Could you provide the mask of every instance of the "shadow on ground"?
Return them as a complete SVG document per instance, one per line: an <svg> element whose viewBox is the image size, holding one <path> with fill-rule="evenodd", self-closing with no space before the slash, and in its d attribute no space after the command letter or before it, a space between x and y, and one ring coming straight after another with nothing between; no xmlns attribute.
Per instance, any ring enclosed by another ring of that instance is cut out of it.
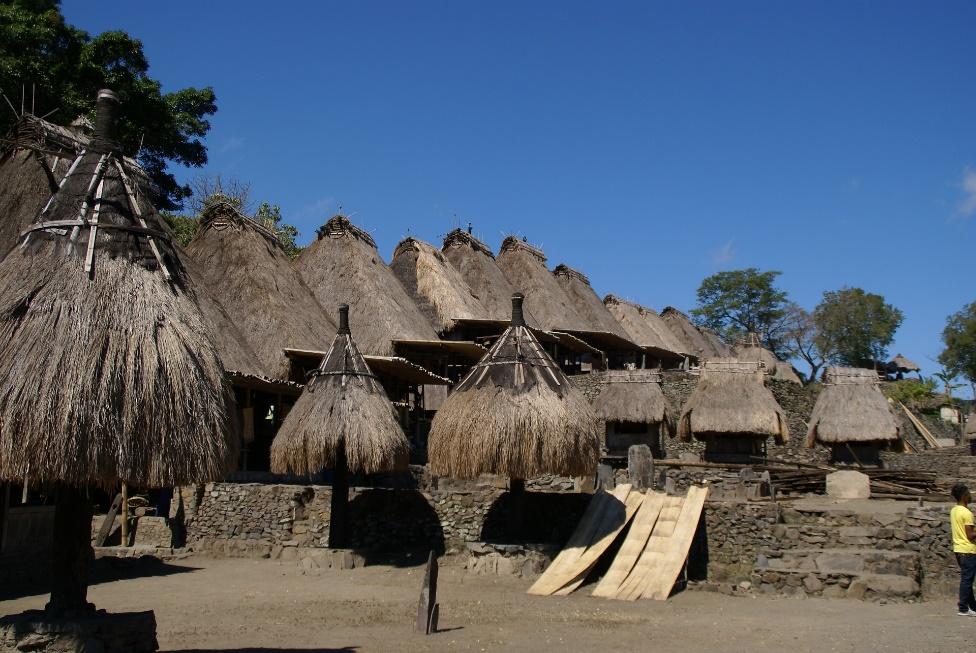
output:
<svg viewBox="0 0 976 653"><path fill-rule="evenodd" d="M353 653L359 650L359 646L347 646L349 647L331 648L247 648L223 649L185 649L166 651L160 653Z"/></svg>

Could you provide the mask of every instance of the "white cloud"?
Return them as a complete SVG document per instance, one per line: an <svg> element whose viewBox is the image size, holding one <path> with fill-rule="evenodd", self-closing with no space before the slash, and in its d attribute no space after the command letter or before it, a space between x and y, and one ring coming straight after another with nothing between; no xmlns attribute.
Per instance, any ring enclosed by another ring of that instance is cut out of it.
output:
<svg viewBox="0 0 976 653"><path fill-rule="evenodd" d="M337 204L334 197L329 196L321 198L312 203L302 207L297 214L299 218L317 218L330 219L337 211Z"/></svg>
<svg viewBox="0 0 976 653"><path fill-rule="evenodd" d="M967 166L963 171L960 187L963 193L963 199L959 202L958 209L958 214L965 218L972 217L976 212L976 170Z"/></svg>
<svg viewBox="0 0 976 653"><path fill-rule="evenodd" d="M733 258L735 253L734 246L734 239L731 239L719 248L713 251L712 260L715 265L723 265L729 263Z"/></svg>
<svg viewBox="0 0 976 653"><path fill-rule="evenodd" d="M244 137L236 136L232 136L223 143L219 149L219 153L226 153L243 148L245 141Z"/></svg>

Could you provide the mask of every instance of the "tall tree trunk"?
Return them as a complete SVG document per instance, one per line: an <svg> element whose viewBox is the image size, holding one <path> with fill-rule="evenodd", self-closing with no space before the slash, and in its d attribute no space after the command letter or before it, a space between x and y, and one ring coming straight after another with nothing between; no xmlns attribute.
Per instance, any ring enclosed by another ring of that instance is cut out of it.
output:
<svg viewBox="0 0 976 653"><path fill-rule="evenodd" d="M92 505L86 489L60 484L57 488L52 555L52 588L50 600L46 607L47 612L55 614L93 610L94 606L86 601L89 578L89 569L93 556L91 544Z"/></svg>
<svg viewBox="0 0 976 653"><path fill-rule="evenodd" d="M348 503L349 491L348 470L345 445L344 439L340 444L336 456L336 462L333 476L329 540L329 548L349 548L349 507Z"/></svg>

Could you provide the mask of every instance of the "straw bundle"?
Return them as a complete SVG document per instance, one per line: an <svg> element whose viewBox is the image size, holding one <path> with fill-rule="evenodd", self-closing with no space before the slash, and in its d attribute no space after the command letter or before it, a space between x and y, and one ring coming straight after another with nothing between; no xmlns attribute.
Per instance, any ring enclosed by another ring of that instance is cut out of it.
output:
<svg viewBox="0 0 976 653"><path fill-rule="evenodd" d="M788 424L783 412L770 391L764 386L764 373L761 364L740 361L733 359L715 359L706 361L703 365L698 385L685 404L678 425L678 436L687 442L693 435L698 439L705 439L705 435L718 435L766 437L772 436L779 444L789 440Z"/></svg>
<svg viewBox="0 0 976 653"><path fill-rule="evenodd" d="M340 450L344 448L348 469L353 472L372 473L392 470L408 456L409 445L383 387L372 373L359 351L349 331L347 305L340 314L340 327L330 348L281 426L272 444L271 453L271 469L277 473L312 474L326 468L335 469Z"/></svg>
<svg viewBox="0 0 976 653"><path fill-rule="evenodd" d="M818 442L822 444L861 442L879 442L896 440L900 437L898 424L885 397L880 390L878 374L874 370L838 367L829 367L825 373L823 390L819 395L810 417L806 445L811 448Z"/></svg>
<svg viewBox="0 0 976 653"><path fill-rule="evenodd" d="M441 252L428 243L407 237L396 246L390 265L392 271L437 331L444 333L454 328L456 319L487 319L491 316L474 294L461 275L450 263Z"/></svg>
<svg viewBox="0 0 976 653"><path fill-rule="evenodd" d="M434 417L428 442L429 466L434 473L457 478L473 478L484 473L501 474L517 479L531 478L541 474L580 475L592 473L599 459L600 423L586 400L569 382L525 325L522 315L522 297L515 295L511 325L487 354L458 385Z"/></svg>
<svg viewBox="0 0 976 653"><path fill-rule="evenodd" d="M357 344L365 354L389 356L394 354L392 340L437 340L437 335L431 324L378 253L373 239L343 216L335 216L319 229L317 240L302 252L293 265L318 300L324 305L333 305L338 302L348 304L353 320L357 325Z"/></svg>
<svg viewBox="0 0 976 653"><path fill-rule="evenodd" d="M589 331L588 325L578 316L571 300L546 267L546 259L542 251L514 237L509 236L503 242L496 262L512 286L525 295L531 307L532 313L539 321L538 326L545 330L568 330Z"/></svg>
<svg viewBox="0 0 976 653"><path fill-rule="evenodd" d="M659 373L645 370L607 371L607 381L593 402L593 406L598 416L605 422L627 422L649 424L660 424L664 432L673 434L673 426L670 408L661 388L662 377Z"/></svg>

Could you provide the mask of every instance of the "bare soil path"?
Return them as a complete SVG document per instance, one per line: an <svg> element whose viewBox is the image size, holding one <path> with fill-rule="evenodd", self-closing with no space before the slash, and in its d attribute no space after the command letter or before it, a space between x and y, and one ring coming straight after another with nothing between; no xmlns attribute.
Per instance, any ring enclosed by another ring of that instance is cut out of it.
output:
<svg viewBox="0 0 976 653"><path fill-rule="evenodd" d="M451 562L442 567L440 580L441 632L429 637L413 634L412 626L424 568L378 566L346 571L324 571L317 575L303 575L298 566L265 560L218 560L196 557L169 564L134 564L130 561L99 562L112 568L90 589L90 599L108 611L155 610L161 651L211 651L284 652L359 651L658 651L688 653L723 651L770 651L796 653L808 651L950 653L971 649L976 636L976 618L956 617L953 601L882 605L843 600L731 597L705 592L682 592L666 602L643 601L628 603L591 598L588 587L568 597L535 597L524 594L530 583L513 577L469 576ZM47 597L34 594L0 602L0 615L43 606Z"/></svg>

